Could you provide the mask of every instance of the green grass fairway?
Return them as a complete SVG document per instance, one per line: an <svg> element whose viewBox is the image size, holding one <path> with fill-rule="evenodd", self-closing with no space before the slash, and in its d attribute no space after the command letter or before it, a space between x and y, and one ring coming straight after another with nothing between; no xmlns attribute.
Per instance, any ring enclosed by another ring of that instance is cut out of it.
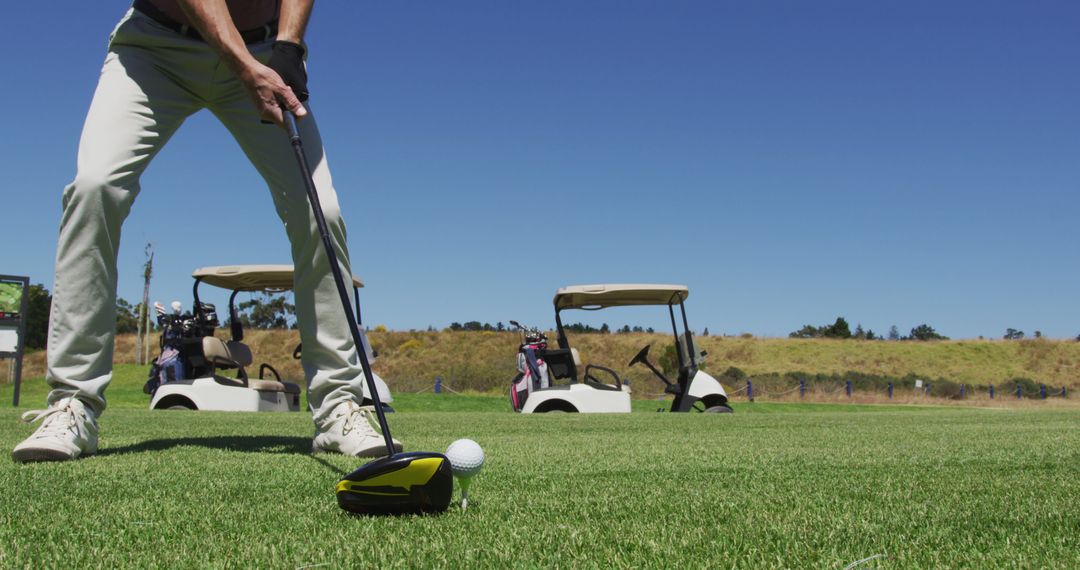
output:
<svg viewBox="0 0 1080 570"><path fill-rule="evenodd" d="M332 490L338 477L360 464L357 459L308 453L312 428L308 414L244 414L147 411L118 393L119 403L104 416L100 455L72 463L20 465L0 459L0 567L192 567L341 568L364 567L645 567L838 568L881 553L860 568L1011 567L1079 567L1080 561L1080 414L1076 410L915 408L882 406L741 404L733 415L635 413L621 416L551 415L521 416L508 412L503 398L401 394L390 424L409 450L443 450L456 437L476 438L489 454L487 466L474 482L468 512L453 508L442 516L379 518L351 517L338 509ZM0 446L6 454L32 427L17 425L18 409L0 408Z"/></svg>

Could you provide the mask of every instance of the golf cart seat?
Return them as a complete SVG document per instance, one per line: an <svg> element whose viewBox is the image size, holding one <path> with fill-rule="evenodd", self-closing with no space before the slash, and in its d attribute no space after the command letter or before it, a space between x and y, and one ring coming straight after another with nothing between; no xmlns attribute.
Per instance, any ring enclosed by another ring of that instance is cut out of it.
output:
<svg viewBox="0 0 1080 570"><path fill-rule="evenodd" d="M549 374L555 379L564 379L569 378L573 382L577 382L577 370L581 363L580 357L576 349L546 349L538 351L538 355L547 363Z"/></svg>
<svg viewBox="0 0 1080 570"><path fill-rule="evenodd" d="M596 369L603 370L611 374L614 378L616 383L621 384L616 373L610 369L601 366L593 365L585 366L582 361L579 353L576 348L571 347L569 350L576 370L583 370L583 383L589 386L600 390L617 391L623 390L622 385L608 384L598 381L590 376L590 369Z"/></svg>
<svg viewBox="0 0 1080 570"><path fill-rule="evenodd" d="M258 391L273 392L299 393L299 387L294 383L287 383L296 389L292 390L285 383L272 380L249 379L247 386Z"/></svg>
<svg viewBox="0 0 1080 570"><path fill-rule="evenodd" d="M241 369L252 364L253 360L252 353L249 347L241 342L231 341L227 342L212 336L202 337L202 348L204 357L206 361L216 367L225 368L236 368Z"/></svg>
<svg viewBox="0 0 1080 570"><path fill-rule="evenodd" d="M253 364L253 357L250 348L244 343L237 341L223 341L215 337L206 337L202 338L204 356L209 363L216 368L237 368L239 379L246 383L247 387L258 391L271 392L284 392L290 394L299 394L300 388L298 384L291 382L283 382L278 380L256 379L248 379L245 368Z"/></svg>

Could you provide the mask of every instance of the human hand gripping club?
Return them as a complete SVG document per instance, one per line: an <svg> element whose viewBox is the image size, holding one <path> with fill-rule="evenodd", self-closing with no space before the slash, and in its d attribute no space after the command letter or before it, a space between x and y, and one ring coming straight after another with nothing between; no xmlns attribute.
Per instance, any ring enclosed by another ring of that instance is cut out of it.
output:
<svg viewBox="0 0 1080 570"><path fill-rule="evenodd" d="M292 113L301 119L308 113L302 104L309 98L306 70L303 59L306 50L301 44L280 40L274 42L270 59L264 69L276 73L276 77L266 77L261 81L257 75L245 82L250 91L263 123L269 124L274 123L283 125L286 114Z"/></svg>

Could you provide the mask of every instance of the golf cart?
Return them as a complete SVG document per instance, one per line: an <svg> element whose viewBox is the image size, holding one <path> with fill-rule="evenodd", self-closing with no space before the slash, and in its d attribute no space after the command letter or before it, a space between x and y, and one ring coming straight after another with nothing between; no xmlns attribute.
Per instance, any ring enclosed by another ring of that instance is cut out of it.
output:
<svg viewBox="0 0 1080 570"><path fill-rule="evenodd" d="M593 364L586 365L579 383L580 355L569 344L561 318L561 311L569 309L596 310L617 306L666 305L669 310L679 367L677 378L673 382L648 360L650 345L643 347L627 366L642 364L651 370L665 385L665 392L674 396L670 411L675 412L697 411L711 413L731 413L726 392L717 380L699 368L706 354L697 350L687 323L684 301L688 298L688 288L682 285L608 284L565 287L557 291L554 300L558 349L542 349L536 353L546 363L548 376L553 379L569 379L570 384L531 391L520 408L523 413L545 411L630 411L629 387L613 369ZM677 304L680 309L683 333L679 331L674 309ZM595 375L601 373L601 378L610 379L610 383L602 381Z"/></svg>
<svg viewBox="0 0 1080 570"><path fill-rule="evenodd" d="M194 271L193 312L181 314L180 302L173 302L173 314L166 314L164 307L157 305L158 322L161 327L161 355L153 365L144 391L152 396L150 409L177 409L231 411L300 411L300 387L297 383L283 380L275 368L266 362L258 366L258 378L251 378L248 371L255 361L250 348L243 341L243 330L236 308L236 298L239 292L281 292L293 289L293 267L289 265L243 265L199 268ZM226 341L213 336L219 324L214 305L200 301L199 286L204 283L232 291L229 302L230 339ZM380 398L384 403L393 401L388 388L382 379L374 376ZM359 323L359 290L364 284L353 275L353 291ZM302 350L298 345L292 357L299 359ZM365 385L365 405L370 404Z"/></svg>
<svg viewBox="0 0 1080 570"><path fill-rule="evenodd" d="M576 349L554 349L548 348L546 335L537 328L524 327L515 321L509 322L521 332L522 340L518 353L518 373L511 383L510 399L512 408L521 413L571 412L590 413L627 413L631 411L630 396L630 387L615 379L614 383L606 384L591 376L591 369L603 369L592 365L586 367L584 382L578 382L578 368L582 365ZM569 383L557 384L552 380L569 379Z"/></svg>

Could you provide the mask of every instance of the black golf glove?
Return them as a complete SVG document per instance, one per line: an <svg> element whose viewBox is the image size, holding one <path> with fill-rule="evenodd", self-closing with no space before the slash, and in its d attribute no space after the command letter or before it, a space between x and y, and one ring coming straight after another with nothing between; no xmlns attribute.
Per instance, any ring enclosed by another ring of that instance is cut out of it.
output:
<svg viewBox="0 0 1080 570"><path fill-rule="evenodd" d="M272 48L272 52L269 62L269 67L274 70L293 91L301 102L308 100L307 77L303 59L305 52L304 47L296 43L285 41L274 41Z"/></svg>

